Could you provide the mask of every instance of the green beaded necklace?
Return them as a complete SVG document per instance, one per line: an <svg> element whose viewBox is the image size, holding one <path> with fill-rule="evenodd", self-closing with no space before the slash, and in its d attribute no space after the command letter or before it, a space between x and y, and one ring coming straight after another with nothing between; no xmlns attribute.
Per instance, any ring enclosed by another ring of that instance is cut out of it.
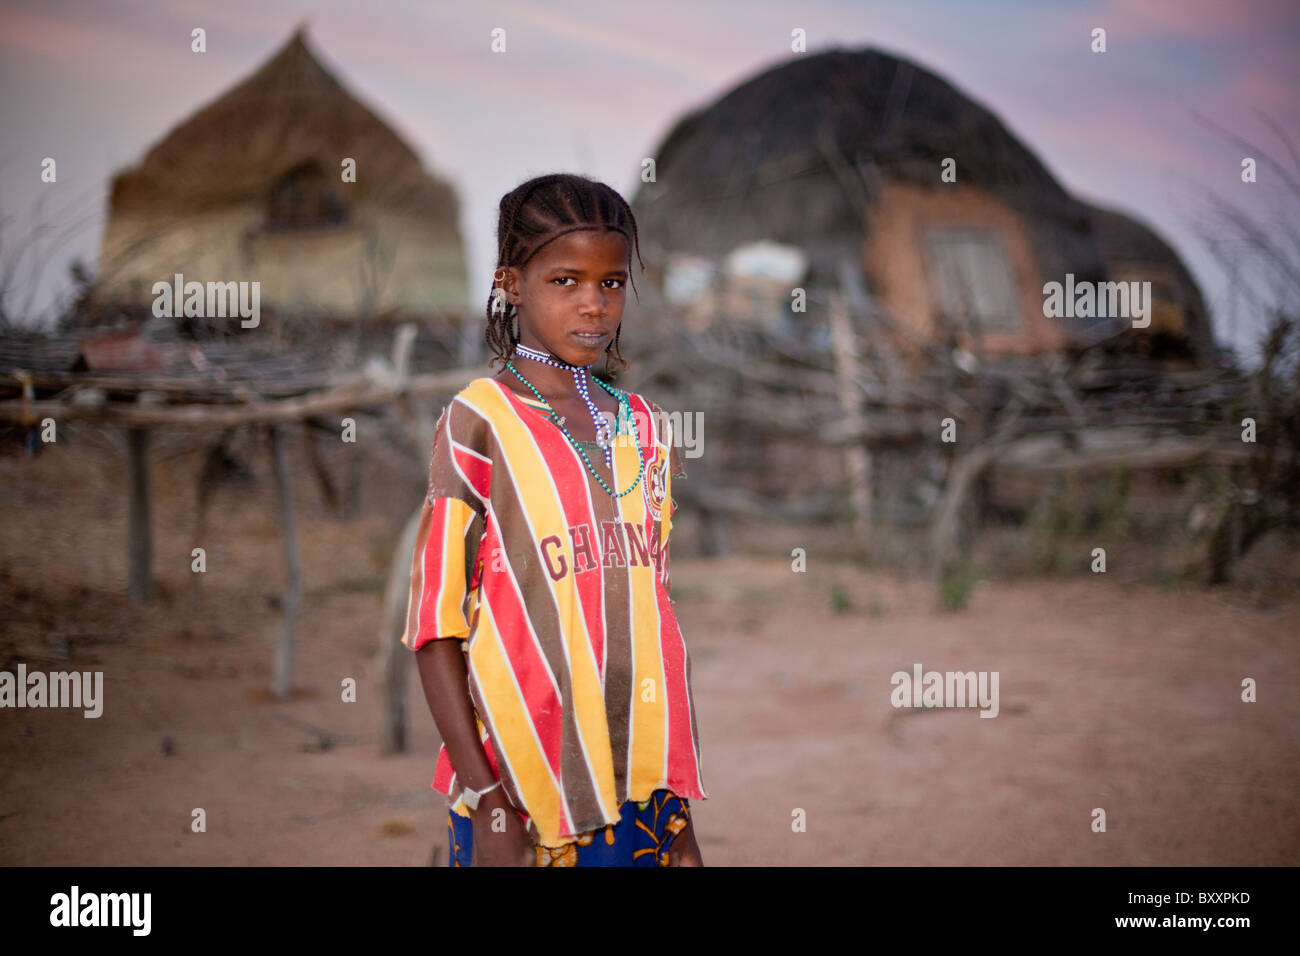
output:
<svg viewBox="0 0 1300 956"><path fill-rule="evenodd" d="M625 492L617 493L611 489L600 474L595 470L586 453L577 440L572 436L549 404L535 387L507 360L505 364L533 393L546 407L547 412L551 419L559 427L582 458L588 470L611 496L620 498L632 492L640 483L644 473L644 458L638 446L638 458L639 466L637 478ZM626 393L611 387L593 375L588 376L618 400L620 410L615 427L615 436L622 434L625 412L630 419L631 413L630 404L627 400Z"/></svg>

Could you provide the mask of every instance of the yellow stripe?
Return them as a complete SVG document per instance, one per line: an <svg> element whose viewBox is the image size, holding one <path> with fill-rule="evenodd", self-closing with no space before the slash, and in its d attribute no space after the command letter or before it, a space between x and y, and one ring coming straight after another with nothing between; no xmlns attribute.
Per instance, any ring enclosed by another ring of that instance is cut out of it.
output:
<svg viewBox="0 0 1300 956"><path fill-rule="evenodd" d="M439 587L435 618L438 636L464 636L469 634L469 625L463 607L468 585L465 569L466 533L475 513L467 503L459 499L448 498L438 501L445 509L443 550L432 558L446 557L440 582L435 582ZM426 562L426 574L430 567L431 562Z"/></svg>
<svg viewBox="0 0 1300 956"><path fill-rule="evenodd" d="M547 463L498 385L488 378L471 383L462 395L496 425L499 442L515 482L516 491L537 538L552 533L560 535L569 558L568 574L556 582L545 576L558 606L561 632L568 652L576 726L587 757L601 809L607 819L618 819L619 813L614 781L609 731L599 673L583 613L576 596L576 581L566 520ZM588 512L584 502L577 512ZM541 833L543 821L536 821Z"/></svg>
<svg viewBox="0 0 1300 956"><path fill-rule="evenodd" d="M414 632L418 629L418 607L424 582L422 574L417 585L416 570L422 567L422 560L430 524L430 506L426 500L422 508L422 513L415 540L412 557L412 571L408 589L408 600L401 643L409 648L418 635Z"/></svg>

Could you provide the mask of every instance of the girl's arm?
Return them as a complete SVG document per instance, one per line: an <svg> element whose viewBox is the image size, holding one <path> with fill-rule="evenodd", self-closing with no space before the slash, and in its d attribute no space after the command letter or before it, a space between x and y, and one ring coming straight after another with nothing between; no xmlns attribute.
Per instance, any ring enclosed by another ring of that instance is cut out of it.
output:
<svg viewBox="0 0 1300 956"><path fill-rule="evenodd" d="M467 670L461 641L457 639L438 639L430 641L415 654L422 684L436 727L441 735L459 782L476 791L489 787L496 779L479 737L474 709L468 693ZM501 786L482 797L477 809L470 812L474 827L473 864L479 866L533 866L537 863L534 845ZM493 821L502 819L505 825L492 826Z"/></svg>

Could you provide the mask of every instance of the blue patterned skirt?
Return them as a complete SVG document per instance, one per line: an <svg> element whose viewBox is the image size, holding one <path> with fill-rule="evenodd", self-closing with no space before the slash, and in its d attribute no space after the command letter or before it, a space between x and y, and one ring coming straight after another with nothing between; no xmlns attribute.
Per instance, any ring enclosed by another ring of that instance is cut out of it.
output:
<svg viewBox="0 0 1300 956"><path fill-rule="evenodd" d="M674 838L686 827L690 817L688 801L665 789L655 791L644 804L629 800L620 806L620 822L581 834L576 841L560 847L536 846L537 866L668 866L669 850ZM450 866L470 867L473 854L473 826L471 818L449 811Z"/></svg>

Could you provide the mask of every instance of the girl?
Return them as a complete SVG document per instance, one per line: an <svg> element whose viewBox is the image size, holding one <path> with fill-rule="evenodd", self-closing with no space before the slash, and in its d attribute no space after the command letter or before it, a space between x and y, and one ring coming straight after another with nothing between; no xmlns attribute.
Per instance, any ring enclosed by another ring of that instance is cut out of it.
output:
<svg viewBox="0 0 1300 956"><path fill-rule="evenodd" d="M627 204L610 186L581 177L561 173L529 180L501 199L497 264L485 338L503 367L495 377L477 378L456 395L438 420L428 491L417 536L404 644L415 650L425 694L443 740L432 787L448 795L451 865L702 865L688 801L704 798L687 651L669 597L668 536L672 523L671 479L686 476L659 406L608 385L588 373L602 354L627 367L618 349L632 249L639 255L635 220Z"/></svg>

